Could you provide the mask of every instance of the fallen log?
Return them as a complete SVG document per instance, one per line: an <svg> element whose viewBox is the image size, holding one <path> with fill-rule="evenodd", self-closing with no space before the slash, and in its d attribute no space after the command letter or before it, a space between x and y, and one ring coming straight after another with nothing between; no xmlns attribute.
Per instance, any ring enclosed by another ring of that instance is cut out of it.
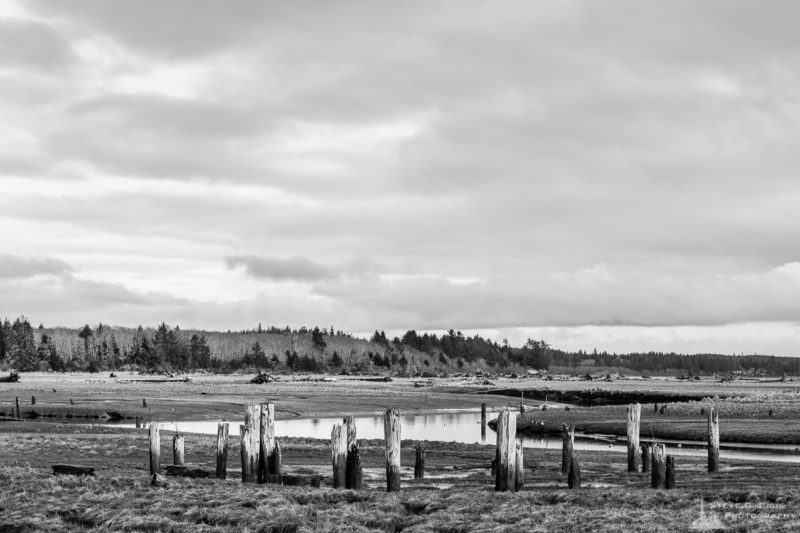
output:
<svg viewBox="0 0 800 533"><path fill-rule="evenodd" d="M94 476L95 468L91 467L86 467L70 465L58 464L52 466L54 476L55 475L66 475L89 476Z"/></svg>
<svg viewBox="0 0 800 533"><path fill-rule="evenodd" d="M321 483L321 476L317 475L294 475L285 474L281 475L270 475L266 476L266 480L268 483L281 484L287 486L309 486L315 488L319 488Z"/></svg>
<svg viewBox="0 0 800 533"><path fill-rule="evenodd" d="M19 374L15 371L11 371L8 377L0 377L0 382L18 382L20 378Z"/></svg>
<svg viewBox="0 0 800 533"><path fill-rule="evenodd" d="M164 467L166 474L170 476L196 478L206 478L211 477L211 472L198 468L193 468L181 465L169 465Z"/></svg>

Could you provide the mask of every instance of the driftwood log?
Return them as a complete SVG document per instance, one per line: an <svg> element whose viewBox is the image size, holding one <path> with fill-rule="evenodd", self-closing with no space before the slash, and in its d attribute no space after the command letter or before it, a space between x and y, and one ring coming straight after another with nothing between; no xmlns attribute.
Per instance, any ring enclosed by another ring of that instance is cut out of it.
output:
<svg viewBox="0 0 800 533"><path fill-rule="evenodd" d="M94 476L95 468L91 467L87 467L70 465L61 464L57 464L52 466L54 476L55 475L66 475L89 476Z"/></svg>
<svg viewBox="0 0 800 533"><path fill-rule="evenodd" d="M267 475L267 483L281 484L287 486L309 486L315 488L319 488L321 483L321 476L317 475Z"/></svg>
<svg viewBox="0 0 800 533"><path fill-rule="evenodd" d="M198 468L193 468L181 465L171 465L163 467L168 476L196 478L207 478L212 476L211 472Z"/></svg>

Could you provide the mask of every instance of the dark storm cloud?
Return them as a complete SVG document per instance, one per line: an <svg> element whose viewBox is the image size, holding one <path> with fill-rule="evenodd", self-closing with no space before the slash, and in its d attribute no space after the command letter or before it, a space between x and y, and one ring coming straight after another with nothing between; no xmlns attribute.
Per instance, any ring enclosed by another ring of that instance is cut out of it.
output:
<svg viewBox="0 0 800 533"><path fill-rule="evenodd" d="M63 261L55 258L45 257L32 257L16 255L5 253L0 253L0 279L14 279L27 278L42 275L67 275L73 271L72 267Z"/></svg>

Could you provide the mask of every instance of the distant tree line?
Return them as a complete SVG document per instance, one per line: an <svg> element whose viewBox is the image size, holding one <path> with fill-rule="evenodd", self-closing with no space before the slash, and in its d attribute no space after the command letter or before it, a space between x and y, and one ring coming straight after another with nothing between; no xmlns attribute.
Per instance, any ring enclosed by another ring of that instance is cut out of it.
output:
<svg viewBox="0 0 800 533"><path fill-rule="evenodd" d="M70 334L79 348L63 354L41 325L35 330L25 316L10 322L7 318L0 323L0 364L22 371L97 371L131 367L147 370L187 371L203 369L220 372L251 368L301 372L346 371L360 372L381 370L405 373L410 370L414 353L425 356L416 358L417 372L436 365L441 371L480 367L502 369L511 366L543 370L557 367L563 369L595 367L627 369L632 373L658 373L675 372L690 375L728 374L738 372L752 372L774 376L800 374L800 358L753 355L735 356L716 354L684 354L657 352L620 354L592 351L567 352L550 346L546 341L529 339L522 347L511 347L505 338L501 343L451 330L440 336L411 330L390 340L383 331L375 331L370 340L372 348L360 359L330 348L330 339L349 340L353 337L331 328L261 328L226 334L252 339L254 334L271 334L291 339L291 348L269 354L260 341L249 344L235 356L213 352L204 333L189 333L162 323L154 330L146 330L140 326L121 343L112 329L100 324L95 329L88 325ZM311 350L300 354L295 347L295 336L310 336Z"/></svg>

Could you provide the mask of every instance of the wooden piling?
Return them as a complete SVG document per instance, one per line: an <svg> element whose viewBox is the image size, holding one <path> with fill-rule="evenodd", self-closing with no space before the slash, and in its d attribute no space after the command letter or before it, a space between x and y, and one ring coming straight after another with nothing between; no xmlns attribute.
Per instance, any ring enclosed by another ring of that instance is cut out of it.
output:
<svg viewBox="0 0 800 533"><path fill-rule="evenodd" d="M627 434L628 472L638 472L637 461L637 456L639 452L639 435L641 411L641 405L638 403L628 405L627 422Z"/></svg>
<svg viewBox="0 0 800 533"><path fill-rule="evenodd" d="M140 417L136 416L135 419L135 428L137 429L141 429L141 421Z"/></svg>
<svg viewBox="0 0 800 533"><path fill-rule="evenodd" d="M666 476L666 459L665 446L662 444L654 444L652 448L651 483L651 487L655 489L665 488Z"/></svg>
<svg viewBox="0 0 800 533"><path fill-rule="evenodd" d="M219 479L226 479L227 471L228 439L229 427L229 423L220 423L218 426L217 440L216 459L216 477Z"/></svg>
<svg viewBox="0 0 800 533"><path fill-rule="evenodd" d="M15 397L15 418L20 419L21 417L20 405L20 401L19 397Z"/></svg>
<svg viewBox="0 0 800 533"><path fill-rule="evenodd" d="M176 433L173 437L173 460L174 465L182 466L185 464L184 457L184 435Z"/></svg>
<svg viewBox="0 0 800 533"><path fill-rule="evenodd" d="M668 455L666 458L666 472L665 489L673 489L675 486L675 463L674 456Z"/></svg>
<svg viewBox="0 0 800 533"><path fill-rule="evenodd" d="M349 450L352 446L356 445L357 439L357 435L355 419L353 416L349 415L343 418L343 423L346 427L347 439L347 449Z"/></svg>
<svg viewBox="0 0 800 533"><path fill-rule="evenodd" d="M384 418L384 430L386 449L385 448L386 460L386 470L387 492L400 491L401 482L400 474L401 454L401 432L400 409L387 409Z"/></svg>
<svg viewBox="0 0 800 533"><path fill-rule="evenodd" d="M143 398L142 401L142 407L144 408L148 408L146 399Z"/></svg>
<svg viewBox="0 0 800 533"><path fill-rule="evenodd" d="M31 398L31 405L36 405L36 398L37 397L33 396Z"/></svg>
<svg viewBox="0 0 800 533"><path fill-rule="evenodd" d="M481 407L481 437L484 438L486 437L486 422L487 424L486 415L486 404L482 402Z"/></svg>
<svg viewBox="0 0 800 533"><path fill-rule="evenodd" d="M160 473L160 439L159 426L157 422L151 422L149 429L149 442L150 448L149 452L150 464L150 473L151 475Z"/></svg>
<svg viewBox="0 0 800 533"><path fill-rule="evenodd" d="M641 472L646 473L650 472L651 465L651 461L652 447L650 444L643 444L641 447Z"/></svg>
<svg viewBox="0 0 800 533"><path fill-rule="evenodd" d="M581 476L578 457L574 454L571 459L570 466L568 474L568 488L573 489L577 489L581 488Z"/></svg>
<svg viewBox="0 0 800 533"><path fill-rule="evenodd" d="M574 425L570 425L564 424L562 434L562 458L561 471L564 476L568 475L574 448Z"/></svg>
<svg viewBox="0 0 800 533"><path fill-rule="evenodd" d="M425 449L423 443L418 443L416 447L415 456L414 479L424 479L425 461Z"/></svg>
<svg viewBox="0 0 800 533"><path fill-rule="evenodd" d="M331 441L333 476L333 488L344 488L346 484L346 470L347 448L347 427L343 424L337 424L332 427Z"/></svg>
<svg viewBox="0 0 800 533"><path fill-rule="evenodd" d="M516 416L512 416L508 408L504 408L499 414L496 431L497 431L497 460L495 486L495 491L514 491L515 487L515 472L516 468L515 449L516 425Z"/></svg>
<svg viewBox="0 0 800 533"><path fill-rule="evenodd" d="M248 448L248 482L256 482L258 478L258 470L260 450L260 443L261 409L260 405L256 403L249 403L245 405L244 425L248 428L247 434L249 439Z"/></svg>
<svg viewBox="0 0 800 533"><path fill-rule="evenodd" d="M361 490L363 483L363 476L358 447L357 444L354 444L348 448L346 461L345 484L345 489L357 490Z"/></svg>
<svg viewBox="0 0 800 533"><path fill-rule="evenodd" d="M521 391L520 404L519 406L520 414L524 414L525 413L524 400L524 391Z"/></svg>
<svg viewBox="0 0 800 533"><path fill-rule="evenodd" d="M719 470L719 426L718 411L713 407L709 408L708 421L708 473L717 473Z"/></svg>
<svg viewBox="0 0 800 533"><path fill-rule="evenodd" d="M515 457L515 472L514 491L519 491L523 489L524 483L524 455L523 448L520 444L516 444Z"/></svg>
<svg viewBox="0 0 800 533"><path fill-rule="evenodd" d="M278 440L276 438L274 441L274 446L269 458L268 467L271 476L275 476L280 477L281 473L282 465L281 467L282 459L281 448Z"/></svg>
<svg viewBox="0 0 800 533"><path fill-rule="evenodd" d="M252 456L250 428L243 423L240 427L240 455L242 471L242 482L245 483L254 482L252 467L253 463Z"/></svg>
<svg viewBox="0 0 800 533"><path fill-rule="evenodd" d="M274 433L274 404L270 402L265 404L260 404L259 449L257 476L258 483L266 483L267 477L273 474L269 468L270 460L274 447L275 438Z"/></svg>

